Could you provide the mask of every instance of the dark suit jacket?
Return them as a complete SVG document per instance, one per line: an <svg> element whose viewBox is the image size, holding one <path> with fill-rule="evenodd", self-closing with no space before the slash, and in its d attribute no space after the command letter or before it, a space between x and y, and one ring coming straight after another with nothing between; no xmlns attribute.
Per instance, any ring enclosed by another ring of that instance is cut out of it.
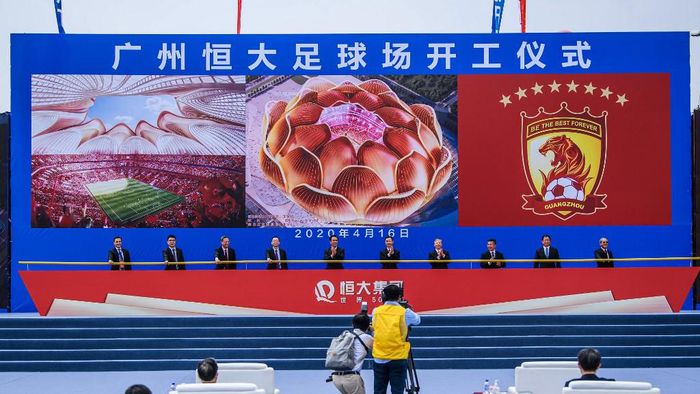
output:
<svg viewBox="0 0 700 394"><path fill-rule="evenodd" d="M448 263L450 259L450 255L448 251L444 249L442 250L444 254L445 258L439 258L437 251L433 249L428 255L428 260L431 260L430 265L431 263L431 268L436 269L448 269Z"/></svg>
<svg viewBox="0 0 700 394"><path fill-rule="evenodd" d="M595 380L600 381L615 381L615 379L603 378L599 377L595 374L584 374L579 378L573 379L566 382L564 387L569 387L570 382L579 381Z"/></svg>
<svg viewBox="0 0 700 394"><path fill-rule="evenodd" d="M400 251L394 248L391 256L388 256L388 251L385 247L385 249L381 250L379 256L379 261L400 261ZM397 263L382 263L382 269L397 269Z"/></svg>
<svg viewBox="0 0 700 394"><path fill-rule="evenodd" d="M504 261L500 263L500 266L496 264L498 263L481 262L481 268L491 269L502 268L506 268L506 262ZM487 250L487 251L481 254L480 259L483 260L487 260L491 258L491 253ZM504 260L504 255L500 252L496 250L495 253L495 260Z"/></svg>
<svg viewBox="0 0 700 394"><path fill-rule="evenodd" d="M561 268L560 260L560 256L558 251L556 248L549 246L549 257L546 257L544 251L544 247L537 249L535 253L535 259L551 260L547 262L534 262L534 268Z"/></svg>
<svg viewBox="0 0 700 394"><path fill-rule="evenodd" d="M335 256L331 257L331 249L330 247L324 251L324 258L327 262L326 269L343 269L344 267L342 263L345 257L344 249L340 247L337 247Z"/></svg>
<svg viewBox="0 0 700 394"><path fill-rule="evenodd" d="M279 259L280 267L279 269L276 257L273 248L266 249L266 259L270 259L273 261L267 265L267 270L274 270L278 269L287 270L289 265L286 263L287 257L285 249L279 248L280 261Z"/></svg>
<svg viewBox="0 0 700 394"><path fill-rule="evenodd" d="M607 255L601 248L594 250L594 256L597 260L597 267L614 267L613 252L609 249L607 249Z"/></svg>
<svg viewBox="0 0 700 394"><path fill-rule="evenodd" d="M167 264L164 270L185 270L186 268L183 251L179 248L175 248L177 256L177 264ZM171 251L170 248L166 248L163 252L163 260L170 262L176 262L175 257Z"/></svg>
<svg viewBox="0 0 700 394"><path fill-rule="evenodd" d="M112 248L108 253L108 261L112 261L113 263L110 268L112 270L120 270L120 266L119 261L120 261L118 253L116 248ZM123 248L122 247L123 261L127 263L131 262L130 255L129 251ZM131 270L132 268L130 264L124 264L124 270Z"/></svg>
<svg viewBox="0 0 700 394"><path fill-rule="evenodd" d="M215 249L215 253L214 257L219 259L220 263L216 263L216 269L237 269L236 263L222 263L225 261L236 261L236 257L235 250L229 246L228 251L228 258L227 260L224 254L224 247L219 247Z"/></svg>

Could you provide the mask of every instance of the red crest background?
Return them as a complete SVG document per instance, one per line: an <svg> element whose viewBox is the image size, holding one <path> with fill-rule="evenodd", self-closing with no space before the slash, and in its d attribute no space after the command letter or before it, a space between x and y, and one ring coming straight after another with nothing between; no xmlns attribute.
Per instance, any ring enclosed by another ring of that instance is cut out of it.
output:
<svg viewBox="0 0 700 394"><path fill-rule="evenodd" d="M488 75L460 76L458 81L459 109L459 224L464 226L598 225L669 225L671 220L670 169L670 124L669 75L662 73L650 74ZM606 194L607 209L599 210L592 215L578 215L565 222L551 215L540 216L522 208L522 195L531 193L522 167L520 111L535 114L540 106L550 113L558 110L562 101L566 101L572 111L582 111L587 105L595 115L607 110L607 154L603 178L598 189L598 194ZM554 81L561 85L556 93L549 85ZM527 97L519 98L516 92L525 88ZM601 95L604 87L613 92L606 98ZM573 81L578 85L575 92L566 85ZM542 93L535 94L535 84L540 84ZM586 93L585 85L596 87L592 92ZM503 105L503 96L509 96L510 103ZM623 94L624 106L618 102Z"/></svg>

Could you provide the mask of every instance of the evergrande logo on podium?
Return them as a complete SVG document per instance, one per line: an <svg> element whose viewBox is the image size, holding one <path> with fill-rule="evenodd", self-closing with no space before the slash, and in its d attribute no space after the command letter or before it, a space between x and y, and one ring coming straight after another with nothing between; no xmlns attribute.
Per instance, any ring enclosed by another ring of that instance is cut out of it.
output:
<svg viewBox="0 0 700 394"><path fill-rule="evenodd" d="M523 169L532 194L523 195L524 203L521 207L538 215L553 215L562 220L567 220L578 214L589 215L607 207L604 202L606 194L597 194L605 170L607 123L608 112L604 111L599 115L592 114L589 107L584 107L581 112L572 111L566 102L561 102L560 107L553 112L549 112L541 106L536 114L530 115L525 111L520 112Z"/></svg>

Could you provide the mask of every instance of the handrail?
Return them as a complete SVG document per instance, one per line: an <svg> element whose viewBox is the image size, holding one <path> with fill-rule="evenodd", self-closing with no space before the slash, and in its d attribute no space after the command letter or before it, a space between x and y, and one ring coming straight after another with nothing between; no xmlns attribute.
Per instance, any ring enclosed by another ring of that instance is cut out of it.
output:
<svg viewBox="0 0 700 394"><path fill-rule="evenodd" d="M285 260L284 263L293 264L301 264L340 263L344 264L389 263L411 264L443 262L444 263L469 263L494 262L502 262L520 264L539 262L551 263L557 261L564 263L597 262L602 259L588 258L575 258L571 259L561 259L557 260L547 259L508 259L502 260L492 259L463 259L435 260L421 259L399 260L395 261L391 260L365 259L349 260L338 261L332 260ZM72 262L40 261L17 261L20 265L93 266L110 266L114 264L121 264L135 266L163 266L167 264L161 261L157 262L125 262L121 263L97 262ZM688 257L646 257L624 258L612 258L616 262L637 262L660 261L695 261L700 260L700 257ZM221 261L222 264L230 263L243 264L269 264L268 260L237 260L235 261ZM217 264L212 260L207 261L197 261L169 262L168 265L184 264L189 265L206 265Z"/></svg>

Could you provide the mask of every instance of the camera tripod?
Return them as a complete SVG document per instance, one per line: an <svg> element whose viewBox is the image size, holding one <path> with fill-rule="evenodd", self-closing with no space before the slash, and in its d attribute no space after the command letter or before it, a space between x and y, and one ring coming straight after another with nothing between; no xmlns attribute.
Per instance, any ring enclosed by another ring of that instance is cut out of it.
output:
<svg viewBox="0 0 700 394"><path fill-rule="evenodd" d="M409 394L415 394L420 392L420 387L418 379L417 372L415 367L415 363L412 352L410 348L407 363L406 391Z"/></svg>

